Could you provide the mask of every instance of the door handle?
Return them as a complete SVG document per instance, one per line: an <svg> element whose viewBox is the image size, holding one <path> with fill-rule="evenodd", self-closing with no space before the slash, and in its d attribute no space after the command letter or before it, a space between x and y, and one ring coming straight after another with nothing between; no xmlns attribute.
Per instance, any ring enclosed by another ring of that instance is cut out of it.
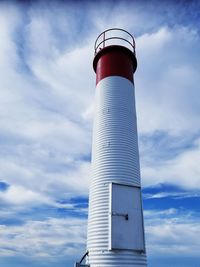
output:
<svg viewBox="0 0 200 267"><path fill-rule="evenodd" d="M112 212L112 216L121 216L125 218L125 220L128 220L129 219L128 214L127 212L126 214L122 213Z"/></svg>

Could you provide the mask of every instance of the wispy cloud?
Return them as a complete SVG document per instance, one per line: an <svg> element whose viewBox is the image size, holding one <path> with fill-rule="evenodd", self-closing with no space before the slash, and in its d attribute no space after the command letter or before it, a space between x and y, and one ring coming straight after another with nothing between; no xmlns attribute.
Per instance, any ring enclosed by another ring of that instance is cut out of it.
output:
<svg viewBox="0 0 200 267"><path fill-rule="evenodd" d="M151 254L168 255L168 257L172 257L181 253L183 253L187 256L198 256L199 238L199 218L198 214L192 213L188 211L182 212L175 209L168 209L170 210L157 211L153 210L145 212L146 221L146 232L148 253Z"/></svg>
<svg viewBox="0 0 200 267"><path fill-rule="evenodd" d="M71 218L63 219L58 219L50 218L44 221L28 221L23 225L16 226L12 226L0 225L1 244L0 255L5 256L24 255L32 257L48 257L46 258L56 257L66 255L70 256L79 253L80 248L84 248L85 241L86 227L86 221L82 219Z"/></svg>
<svg viewBox="0 0 200 267"><path fill-rule="evenodd" d="M137 43L137 55L139 64L137 74L135 75L136 81L136 90L139 130L142 132L151 132L157 130L169 131L174 135L186 132L195 133L199 130L198 118L199 108L199 92L198 88L199 78L198 72L196 67L199 63L199 57L194 51L198 51L199 35L197 29L178 25L174 28L164 27L153 33L147 33L142 35L136 39Z"/></svg>
<svg viewBox="0 0 200 267"><path fill-rule="evenodd" d="M194 189L199 189L199 184L200 170L198 162L199 162L200 152L199 143L199 139L195 141L196 146L193 148L187 149L174 158L159 162L157 163L155 160L154 164L143 166L142 171L144 184L148 185L157 184L165 182L177 185L183 188Z"/></svg>
<svg viewBox="0 0 200 267"><path fill-rule="evenodd" d="M190 198L200 198L200 192L159 192L161 193L149 194L143 194L143 196L145 199L162 198L171 198L175 199Z"/></svg>

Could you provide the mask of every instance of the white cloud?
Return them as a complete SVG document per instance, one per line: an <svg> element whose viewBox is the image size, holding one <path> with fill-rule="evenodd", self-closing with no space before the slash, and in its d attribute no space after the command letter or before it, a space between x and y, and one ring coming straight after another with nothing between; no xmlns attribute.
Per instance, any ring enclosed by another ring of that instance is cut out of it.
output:
<svg viewBox="0 0 200 267"><path fill-rule="evenodd" d="M143 194L143 197L146 199L152 199L163 198L167 198L169 197L175 199L192 198L196 197L200 197L200 193L198 192L159 192L161 193L149 194Z"/></svg>
<svg viewBox="0 0 200 267"><path fill-rule="evenodd" d="M12 256L16 256L25 255L31 257L48 257L46 258L56 257L69 256L78 254L82 249L84 253L84 250L86 230L86 221L83 219L77 219L68 217L67 219L58 219L50 218L44 221L28 221L23 225L14 226L10 226L0 225L0 255L5 256L9 255Z"/></svg>
<svg viewBox="0 0 200 267"><path fill-rule="evenodd" d="M178 210L174 208L169 208L171 209L161 210L144 210L144 215L146 220L151 219L153 220L155 215L156 215L156 219L157 218L164 215L164 216L175 215L176 215Z"/></svg>
<svg viewBox="0 0 200 267"><path fill-rule="evenodd" d="M0 46L1 47L0 52L1 59L0 64L1 72L4 68L4 75L8 76L7 75L7 71L11 72L10 71L13 66L14 65L11 65L17 61L16 52L16 47L13 42L13 38L15 34L15 32L19 26L21 22L21 16L19 11L16 7L11 4L6 4L1 3L0 20L1 27L0 34L1 41ZM2 77L4 77L3 74Z"/></svg>
<svg viewBox="0 0 200 267"><path fill-rule="evenodd" d="M198 68L199 62L198 53L194 53L198 50L199 36L196 30L185 27L179 26L171 29L167 27L161 28L156 32L149 34L149 33L142 35L136 39L137 48L138 68L135 75L137 112L138 114L138 124L140 132L149 132L157 130L161 130L170 131L175 134L185 131L194 132L199 130L198 115L200 111L199 94L198 86L199 82Z"/></svg>
<svg viewBox="0 0 200 267"><path fill-rule="evenodd" d="M72 197L77 194L85 195L88 190L89 164L80 158L90 153L91 141L91 125L86 114L92 98L91 92L94 92L94 81L88 78L88 73L93 73L90 60L93 49L88 47L88 43L80 43L80 49L68 50L68 45L63 44L54 28L55 24L51 19L54 14L53 10L49 14L48 9L42 13L33 5L29 12L24 14L22 10L13 5L4 5L0 15L2 26L0 33L2 40L0 50L2 54L1 61L2 68L0 80L1 93L0 106L1 113L0 117L2 138L0 157L1 173L0 177L12 186L2 194L4 201L26 206L49 202L54 206L56 198ZM63 29L63 20L58 18L59 23L58 28ZM57 44L58 39L62 45L62 50ZM62 19L67 19L64 13Z"/></svg>
<svg viewBox="0 0 200 267"><path fill-rule="evenodd" d="M195 29L189 27L177 26L173 28L164 27L153 33L147 33L138 37L136 41L137 47L138 69L135 75L137 113L139 134L146 134L153 133L157 131L161 131L166 132L174 137L173 142L178 142L188 136L193 135L199 132L199 115L200 111L199 92L198 84L200 83L198 72L199 60L198 53L194 53L198 50L199 34ZM141 156L143 184L148 186L158 183L171 183L185 188L192 189L199 188L200 171L198 163L199 159L199 145L197 144L195 148L183 150L175 158L171 149L166 160L151 160L148 164L146 160L151 157L152 151L144 150L143 153L148 153ZM160 146L160 149L164 150L168 148ZM157 149L152 146L151 150ZM164 152L160 150L160 155ZM170 143L166 145L171 147Z"/></svg>
<svg viewBox="0 0 200 267"><path fill-rule="evenodd" d="M165 221L162 225L150 226L147 229L147 235L149 235L149 247L148 249L149 255L156 254L172 256L176 255L180 255L180 253L184 253L186 255L195 256L199 256L199 247L200 245L198 236L200 235L199 228L199 223L189 224L179 224L175 225L171 223Z"/></svg>
<svg viewBox="0 0 200 267"><path fill-rule="evenodd" d="M185 256L198 256L200 243L199 236L200 232L198 219L194 217L197 215L189 212L182 214L177 210L173 209L168 210L160 211L155 211L151 210L144 213L145 215L147 251L148 255L158 255L161 257L166 256L171 257L180 255L180 253L184 253Z"/></svg>
<svg viewBox="0 0 200 267"><path fill-rule="evenodd" d="M6 191L2 192L0 192L0 199L9 203L14 204L32 203L36 203L47 202L47 198L44 197L37 193L30 190L28 190L20 186L10 186Z"/></svg>
<svg viewBox="0 0 200 267"><path fill-rule="evenodd" d="M172 159L167 160L163 162L159 162L159 165L155 160L154 164L142 165L142 180L145 186L155 185L161 183L170 183L179 186L183 188L192 189L200 189L200 168L199 164L200 160L200 143L198 139L195 147L184 151L176 157Z"/></svg>
<svg viewBox="0 0 200 267"><path fill-rule="evenodd" d="M54 167L46 169L36 164L29 164L29 166L20 166L15 162L9 162L1 161L1 177L6 177L6 182L11 185L7 190L0 193L0 198L8 203L17 205L24 206L24 208L31 206L36 206L40 204L47 204L52 206L57 207L56 200L63 199L69 199L69 198L81 195L84 196L88 195L89 184L90 178L90 162L72 161L68 162L66 158L66 162L64 160L59 168ZM66 205L62 205L63 209ZM64 167L62 166L64 163Z"/></svg>

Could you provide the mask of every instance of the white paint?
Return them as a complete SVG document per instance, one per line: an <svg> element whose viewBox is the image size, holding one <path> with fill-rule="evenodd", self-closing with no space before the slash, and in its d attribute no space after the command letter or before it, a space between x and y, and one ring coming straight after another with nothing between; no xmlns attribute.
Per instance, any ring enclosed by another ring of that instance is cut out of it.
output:
<svg viewBox="0 0 200 267"><path fill-rule="evenodd" d="M119 250L109 249L110 242L109 233L109 225L111 225L111 220L109 212L110 199L111 199L109 188L110 183L114 183L133 186L134 187L140 187L140 172L138 148L136 119L134 90L134 86L127 78L115 76L105 78L99 82L96 88L96 98L94 126L93 133L92 160L92 178L90 190L89 203L88 233L87 248L89 251L89 258L88 262L91 267L126 266L146 266L146 255L140 251L124 249ZM141 198L137 199L141 208ZM138 231L136 229L134 234Z"/></svg>

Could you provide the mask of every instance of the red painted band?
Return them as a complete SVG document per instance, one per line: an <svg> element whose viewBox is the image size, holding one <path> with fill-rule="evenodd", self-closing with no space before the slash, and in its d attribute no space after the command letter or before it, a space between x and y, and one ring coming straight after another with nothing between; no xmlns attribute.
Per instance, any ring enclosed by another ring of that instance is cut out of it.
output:
<svg viewBox="0 0 200 267"><path fill-rule="evenodd" d="M114 45L112 46L108 46L99 51L96 55L93 62L93 66L96 73L96 84L101 80L104 78L111 76L120 76L129 79L132 83L133 81L133 74L135 71L137 67L137 61L135 56L128 48L121 46Z"/></svg>

